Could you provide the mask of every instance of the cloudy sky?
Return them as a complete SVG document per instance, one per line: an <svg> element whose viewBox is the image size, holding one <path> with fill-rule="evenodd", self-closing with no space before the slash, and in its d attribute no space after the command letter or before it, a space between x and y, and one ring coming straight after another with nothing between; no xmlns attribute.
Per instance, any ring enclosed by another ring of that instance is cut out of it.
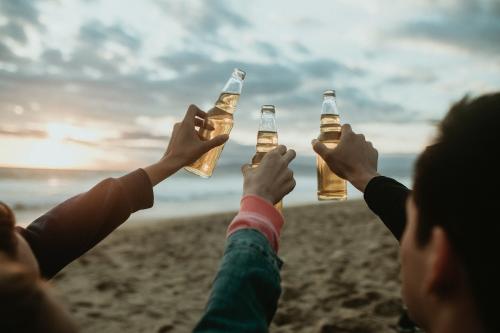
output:
<svg viewBox="0 0 500 333"><path fill-rule="evenodd" d="M280 141L295 148L302 154L312 154L309 142L317 134L322 90L335 88L343 120L368 137L382 153L414 153L420 150L433 133L433 124L443 116L450 104L468 93L475 95L500 89L500 1L443 0L373 1L352 0L314 1L145 0L141 1L99 0L0 0L0 166L112 169L136 167L159 158L171 131L172 124L180 119L191 102L207 109L211 106L234 67L243 68L247 74L231 140L232 148L254 145L260 104L276 104ZM239 149L228 149L228 155Z"/></svg>

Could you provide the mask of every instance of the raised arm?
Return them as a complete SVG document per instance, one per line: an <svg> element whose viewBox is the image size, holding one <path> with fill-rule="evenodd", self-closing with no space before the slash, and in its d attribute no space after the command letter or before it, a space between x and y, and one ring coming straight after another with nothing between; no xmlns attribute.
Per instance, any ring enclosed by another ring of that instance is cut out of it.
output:
<svg viewBox="0 0 500 333"><path fill-rule="evenodd" d="M193 331L198 333L219 332L266 332L275 313L281 292L279 271L283 262L276 255L279 245L280 230L284 222L282 215L273 205L278 202L295 187L292 171L288 169L288 165L295 156L294 150L287 151L283 145L265 155L257 169L246 164L242 169L245 181L240 211L230 224L227 231L227 242L224 255L212 287L211 294L204 315Z"/></svg>
<svg viewBox="0 0 500 333"><path fill-rule="evenodd" d="M373 147L372 143L365 140L364 134L357 134L353 132L350 125L346 124L342 126L342 129L340 141L337 147L333 149L329 149L323 144L317 140L313 140L313 148L327 163L331 170L341 177L345 179L364 194L365 201L373 212L379 216L383 222L398 240L400 240L406 224L406 216L405 211L406 199L409 193L409 189L393 179L382 176L377 172L378 156L377 150Z"/></svg>
<svg viewBox="0 0 500 333"><path fill-rule="evenodd" d="M18 228L18 230L27 241L36 257L43 277L49 279L71 262L89 250L119 226L126 221L131 214L138 210L148 208L153 205L153 194L152 187L165 179L184 166L190 164L210 149L223 143L227 140L227 136L220 136L208 141L202 141L198 135L199 127L203 127L205 113L194 106L190 106L183 121L174 126L169 145L163 157L157 162L143 169L139 169L120 178L110 178L102 181L87 192L76 196L57 206L30 224L26 229Z"/></svg>

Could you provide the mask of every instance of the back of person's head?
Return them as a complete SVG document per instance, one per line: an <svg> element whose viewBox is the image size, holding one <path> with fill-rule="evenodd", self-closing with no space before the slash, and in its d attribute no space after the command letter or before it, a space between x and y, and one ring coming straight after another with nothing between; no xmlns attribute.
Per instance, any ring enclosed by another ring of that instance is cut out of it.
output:
<svg viewBox="0 0 500 333"><path fill-rule="evenodd" d="M439 134L434 145L428 147L418 159L415 173L414 198L418 213L417 241L424 246L429 239L433 227L438 225L444 229L455 253L462 265L479 314L486 329L492 332L500 332L500 320L496 319L500 292L500 263L499 259L500 229L500 179L499 175L500 145L500 92L473 99L465 98L453 106L440 125Z"/></svg>
<svg viewBox="0 0 500 333"><path fill-rule="evenodd" d="M0 253L0 332L17 332L22 333L35 332L39 332L40 315L42 311L43 292L39 285L37 276L23 266L23 265Z"/></svg>
<svg viewBox="0 0 500 333"><path fill-rule="evenodd" d="M41 293L37 283L37 276L21 264L16 261L16 247L17 241L14 233L15 219L12 210L6 205L0 202L0 332L32 332L36 329L34 325L38 321L37 316L39 312Z"/></svg>
<svg viewBox="0 0 500 333"><path fill-rule="evenodd" d="M50 332L54 333L65 332L77 332L76 327L66 312L52 295L46 285L40 278L38 272L24 262L20 257L18 239L16 235L14 214L8 206L0 202L0 333L25 333Z"/></svg>
<svg viewBox="0 0 500 333"><path fill-rule="evenodd" d="M10 257L14 257L16 253L16 238L14 232L15 220L14 215L11 209L4 203L0 202L0 252Z"/></svg>

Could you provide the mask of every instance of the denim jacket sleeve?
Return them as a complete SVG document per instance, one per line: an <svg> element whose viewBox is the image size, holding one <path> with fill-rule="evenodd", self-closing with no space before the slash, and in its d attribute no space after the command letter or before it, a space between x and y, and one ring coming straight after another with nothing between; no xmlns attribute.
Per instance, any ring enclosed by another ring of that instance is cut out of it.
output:
<svg viewBox="0 0 500 333"><path fill-rule="evenodd" d="M219 332L267 332L270 323L276 311L278 302L281 292L279 272L283 262L277 257L268 240L258 231L254 229L243 229L236 232L229 237L226 246L224 255L212 287L211 294L204 315L193 331L198 333Z"/></svg>

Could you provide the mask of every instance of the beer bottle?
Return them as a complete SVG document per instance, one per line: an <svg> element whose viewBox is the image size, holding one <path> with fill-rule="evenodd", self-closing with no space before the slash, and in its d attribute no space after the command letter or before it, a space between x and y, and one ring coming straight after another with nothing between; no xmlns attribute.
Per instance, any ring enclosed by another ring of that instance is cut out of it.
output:
<svg viewBox="0 0 500 333"><path fill-rule="evenodd" d="M200 135L203 140L210 140L219 135L225 134L229 134L233 126L233 117L241 92L245 76L245 72L236 68L227 82L213 108L207 112L207 117L205 121L212 125L214 130L200 129ZM202 177L207 178L211 176L222 151L224 144L210 150L193 163L185 168L186 170Z"/></svg>
<svg viewBox="0 0 500 333"><path fill-rule="evenodd" d="M326 90L323 94L323 99L320 128L320 133L318 139L321 142L331 149L336 147L339 141L341 132L340 118L336 102L336 94L334 90ZM345 200L347 197L347 182L332 172L324 160L317 154L317 176L318 188L317 192L318 200Z"/></svg>
<svg viewBox="0 0 500 333"><path fill-rule="evenodd" d="M261 116L258 134L257 135L256 153L252 159L252 167L258 166L265 154L278 146L277 125L276 127L275 109L274 105L263 105L261 108ZM274 206L281 211L282 207L282 200Z"/></svg>

